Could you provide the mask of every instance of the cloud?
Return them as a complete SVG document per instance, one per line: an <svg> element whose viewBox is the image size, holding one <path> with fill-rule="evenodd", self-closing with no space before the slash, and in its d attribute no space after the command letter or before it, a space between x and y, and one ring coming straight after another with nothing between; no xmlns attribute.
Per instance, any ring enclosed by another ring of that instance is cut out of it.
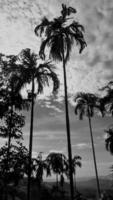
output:
<svg viewBox="0 0 113 200"><path fill-rule="evenodd" d="M76 8L78 12L77 13L75 18L81 22L84 25L86 30L85 35L86 41L87 39L88 47L84 51L82 55L78 54L77 48L73 48L70 60L67 65L67 69L68 89L69 95L71 96L78 91L82 90L85 91L92 91L97 92L99 86L103 85L104 83L112 77L111 73L112 69L112 54L113 44L112 40L113 36L112 27L113 3L112 1L108 1L103 4L103 0L96 0L95 2L87 0L76 2L73 0L69 2L68 0L56 1L48 0L44 1L40 0L38 2L35 0L31 1L23 0L18 1L14 0L11 4L9 0L8 0L3 3L1 2L1 13L0 18L1 22L0 39L0 51L8 53L17 53L23 48L29 47L34 50L38 53L40 41L40 38L36 37L34 33L34 28L40 21L43 16L47 16L48 18L57 17L60 13L61 7L61 3L65 3ZM60 80L61 85L58 94L58 102L64 94L63 82L62 69L62 65L57 63L58 73ZM46 93L39 98L45 98ZM47 96L51 95L48 92ZM58 108L58 112L60 111Z"/></svg>
<svg viewBox="0 0 113 200"><path fill-rule="evenodd" d="M76 147L78 149L83 149L81 150L86 149L90 149L91 148L91 144L89 143L81 143L77 144L71 146L73 147Z"/></svg>
<svg viewBox="0 0 113 200"><path fill-rule="evenodd" d="M108 136L106 132L103 136L103 138L104 140L108 138Z"/></svg>
<svg viewBox="0 0 113 200"><path fill-rule="evenodd" d="M51 153L63 153L63 151L61 150L52 149L48 152Z"/></svg>
<svg viewBox="0 0 113 200"><path fill-rule="evenodd" d="M7 138L0 138L0 147L4 146L5 144L8 140Z"/></svg>

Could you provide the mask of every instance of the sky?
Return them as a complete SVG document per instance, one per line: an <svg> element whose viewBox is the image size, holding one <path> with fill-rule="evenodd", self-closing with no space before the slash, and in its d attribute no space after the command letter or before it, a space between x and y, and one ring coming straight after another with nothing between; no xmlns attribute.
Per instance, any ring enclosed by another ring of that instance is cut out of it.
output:
<svg viewBox="0 0 113 200"><path fill-rule="evenodd" d="M68 88L69 110L71 129L71 133L72 149L73 155L80 155L82 158L82 168L77 170L78 174L78 177L87 177L95 175L89 132L88 121L86 117L83 121L79 121L78 117L74 115L74 103L73 99L77 91L82 91L95 93L99 93L99 89L112 79L113 73L112 66L113 68L113 1L111 0L69 0L3 0L5 1L0 0L0 52L7 54L18 54L23 48L30 48L38 54L41 39L34 34L34 28L40 23L41 19L45 16L50 19L51 19L60 15L62 2L68 6L76 7L77 13L74 18L82 24L85 28L85 39L87 43L87 48L85 48L82 54L79 54L78 47L74 44L69 62L67 64L67 78ZM58 75L60 82L60 87L58 93L55 95L52 94L52 88L45 88L44 94L38 96L35 105L34 121L33 154L37 152L44 152L45 157L50 152L54 151L61 152L67 155L66 129L65 128L65 109L64 104L63 81L62 67L61 63L55 63L56 67L56 72ZM106 175L110 173L109 167L112 165L113 157L105 149L105 134L104 130L111 124L113 119L107 116L103 118L95 116L92 121L93 130L99 175ZM26 124L23 130L24 136L24 142L28 147L29 140L30 112L23 112L26 116ZM2 139L0 143L2 146Z"/></svg>

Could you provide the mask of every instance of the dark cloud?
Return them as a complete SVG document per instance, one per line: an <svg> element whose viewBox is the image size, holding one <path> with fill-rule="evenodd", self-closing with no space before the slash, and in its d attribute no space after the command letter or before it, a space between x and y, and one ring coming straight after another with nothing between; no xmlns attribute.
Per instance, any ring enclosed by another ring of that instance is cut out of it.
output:
<svg viewBox="0 0 113 200"><path fill-rule="evenodd" d="M100 54L98 54L100 53L96 51L94 56L92 60L89 62L88 60L87 62L90 67L93 67L102 62L102 60L100 59L102 59Z"/></svg>
<svg viewBox="0 0 113 200"><path fill-rule="evenodd" d="M104 67L107 69L112 71L113 69L113 57L112 60L108 60L104 61Z"/></svg>

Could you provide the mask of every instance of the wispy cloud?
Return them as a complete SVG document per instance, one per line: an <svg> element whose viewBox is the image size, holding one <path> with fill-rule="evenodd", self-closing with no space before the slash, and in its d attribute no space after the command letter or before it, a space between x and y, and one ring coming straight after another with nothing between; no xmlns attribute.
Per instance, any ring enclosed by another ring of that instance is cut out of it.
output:
<svg viewBox="0 0 113 200"><path fill-rule="evenodd" d="M88 45L88 46L84 51L82 55L79 55L77 50L73 49L70 61L67 65L68 90L70 95L72 95L78 91L82 90L87 91L92 91L97 92L99 87L102 85L113 76L112 69L113 60L112 56L113 44L112 40L113 36L112 25L113 2L111 1L106 2L102 0L96 0L95 2L87 0L76 2L74 0L70 1L65 0L59 1L54 0L54 4L51 0L42 1L40 0L37 2L36 0L30 1L26 1L21 0L18 2L15 0L12 3L8 0L4 2L5 3L0 2L1 5L0 10L1 11L0 18L1 23L0 36L0 51L7 53L17 53L23 48L29 47L34 50L38 53L39 49L40 39L35 36L34 32L34 28L40 21L43 16L50 18L60 15L61 3L65 3L68 5L74 6L78 11L76 16L79 20L85 27L86 31L85 35ZM60 79L61 85L58 95L59 98L64 95L63 85L62 66L61 64L57 64L58 69L57 71ZM50 93L45 92L44 94L50 95Z"/></svg>
<svg viewBox="0 0 113 200"><path fill-rule="evenodd" d="M89 143L77 143L79 144L72 145L72 147L76 147L78 149L90 149L91 148L91 144Z"/></svg>

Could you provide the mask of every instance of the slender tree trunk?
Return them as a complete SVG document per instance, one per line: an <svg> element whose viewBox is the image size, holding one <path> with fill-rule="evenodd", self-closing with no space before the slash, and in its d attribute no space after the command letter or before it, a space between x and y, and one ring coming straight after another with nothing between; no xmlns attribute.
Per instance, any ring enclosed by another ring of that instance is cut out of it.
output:
<svg viewBox="0 0 113 200"><path fill-rule="evenodd" d="M56 182L57 192L58 190L58 173L56 173Z"/></svg>
<svg viewBox="0 0 113 200"><path fill-rule="evenodd" d="M12 119L13 109L13 105L11 105L10 116L10 120L8 134L8 140L7 155L6 170L6 174L9 170L10 156L11 141L11 137L12 127ZM8 192L7 179L7 175L6 175L4 184L5 184L6 191L5 194L5 199L7 200L8 198Z"/></svg>
<svg viewBox="0 0 113 200"><path fill-rule="evenodd" d="M76 170L75 168L74 178L74 182L75 194L77 192L77 188L76 181Z"/></svg>
<svg viewBox="0 0 113 200"><path fill-rule="evenodd" d="M11 138L12 134L11 136L12 132L12 123L13 109L14 109L13 106L13 101L14 91L14 87L11 83L11 100L10 98L11 102L10 101L11 105L9 106L11 106L10 113L10 122L9 127L8 140L8 145L7 158L7 166L9 169L8 165L9 167L10 153L11 142Z"/></svg>
<svg viewBox="0 0 113 200"><path fill-rule="evenodd" d="M89 124L90 132L91 140L93 155L94 161L95 171L97 184L98 196L99 199L101 196L100 186L99 181L97 168L96 159L95 151L93 137L92 128L91 124L91 120L90 115L88 110L88 116Z"/></svg>
<svg viewBox="0 0 113 200"><path fill-rule="evenodd" d="M9 130L8 137L8 150L7 155L9 161L9 156L11 144L11 139L12 125L12 119L13 109L13 105L11 105L10 115L11 113L10 118Z"/></svg>
<svg viewBox="0 0 113 200"><path fill-rule="evenodd" d="M73 182L73 178L72 163L72 155L71 142L70 127L69 116L68 105L67 88L66 69L64 57L64 52L63 54L63 66L64 80L64 84L65 100L65 110L66 116L65 114L66 118L66 122L67 138L68 151L69 165L69 174L70 182L70 186L71 200L75 199L74 198L74 193Z"/></svg>
<svg viewBox="0 0 113 200"><path fill-rule="evenodd" d="M28 171L28 178L27 193L27 199L30 200L30 196L31 182L31 166L32 152L32 148L33 134L33 123L34 109L34 76L32 79L32 92L31 96L32 100L31 105L31 118L30 129L29 144L29 156Z"/></svg>

